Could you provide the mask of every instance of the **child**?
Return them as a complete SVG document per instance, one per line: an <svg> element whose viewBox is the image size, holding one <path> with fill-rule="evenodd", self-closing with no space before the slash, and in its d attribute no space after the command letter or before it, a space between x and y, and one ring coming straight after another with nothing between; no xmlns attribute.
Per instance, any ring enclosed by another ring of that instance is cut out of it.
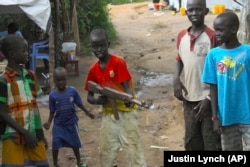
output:
<svg viewBox="0 0 250 167"><path fill-rule="evenodd" d="M1 167L31 166L44 167L49 167L47 157L45 145L45 139L42 127L41 120L36 98L42 91L39 86L35 75L32 71L28 71L23 67L28 59L28 43L22 38L15 35L9 35L3 39L1 49L8 61L6 69L0 76L0 117L3 121L1 125L2 153L2 163Z"/></svg>
<svg viewBox="0 0 250 167"><path fill-rule="evenodd" d="M201 83L201 76L206 55L208 51L217 44L215 32L204 24L204 19L208 12L208 8L206 8L206 0L187 0L187 8L186 13L188 18L192 25L187 29L182 30L179 34L177 40L177 46L178 50L176 70L174 78L174 93L175 97L183 102L185 126L185 150L220 150L221 146L220 141L220 136L213 131L213 123L211 119L212 113L210 105L209 86L205 84ZM181 81L180 76L183 69L184 71L184 85ZM183 92L185 93L183 96Z"/></svg>
<svg viewBox="0 0 250 167"><path fill-rule="evenodd" d="M138 124L138 119L137 112L135 107L129 107L132 105L130 103L121 101L119 100L115 100L115 104L119 116L119 120L116 120L113 113L112 102L108 100L108 97L100 96L96 98L93 92L88 91L87 99L89 103L97 105L103 105L104 109L104 114L102 119L102 123L100 133L100 157L101 167L111 167L116 165L117 156L121 146L123 146L127 153L128 163L127 167L145 167L146 165L140 139ZM92 50L94 54L99 60L91 66L88 73L85 85L85 90L88 90L88 81L93 81L102 86L110 87L119 91L134 95L134 90L132 82L132 78L126 63L124 59L114 54L109 54L108 50L109 44L107 33L102 29L94 29L90 34L90 43Z"/></svg>
<svg viewBox="0 0 250 167"><path fill-rule="evenodd" d="M0 37L5 37L9 35L13 35L11 34L17 35L23 38L23 36L21 32L20 30L19 32L19 28L17 23L13 22L12 22L10 23L9 23L6 31L4 31L0 32Z"/></svg>
<svg viewBox="0 0 250 167"><path fill-rule="evenodd" d="M239 26L239 20L236 14L232 12L226 12L217 16L214 22L214 27L218 41L221 43L221 46L210 50L206 59L202 79L203 82L210 84L211 99L214 124L214 129L221 134L222 149L228 151L250 150L250 77L250 46L242 44L238 41L237 34Z"/></svg>
<svg viewBox="0 0 250 167"><path fill-rule="evenodd" d="M58 158L59 148L63 147L67 147L72 148L76 157L78 167L81 167L80 158L80 154L79 149L81 145L80 139L78 133L78 126L77 124L78 118L76 114L75 104L81 109L82 109L92 120L95 116L85 108L83 104L80 96L75 88L71 86L67 86L67 74L66 70L62 67L57 67L54 72L54 81L57 88L51 92L49 96L49 103L50 113L48 121L44 125L45 129L49 129L53 119L54 119L54 123L52 132L53 136L52 143L53 156L53 160L54 166L58 167Z"/></svg>

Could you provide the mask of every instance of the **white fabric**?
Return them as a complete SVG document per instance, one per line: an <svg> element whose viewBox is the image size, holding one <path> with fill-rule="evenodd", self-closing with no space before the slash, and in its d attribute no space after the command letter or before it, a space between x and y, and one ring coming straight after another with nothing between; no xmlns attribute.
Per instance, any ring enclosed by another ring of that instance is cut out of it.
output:
<svg viewBox="0 0 250 167"><path fill-rule="evenodd" d="M26 13L26 15L38 25L43 31L48 32L50 32L49 31L51 27L51 19L50 21L51 10L50 1L48 0L0 0L0 14L22 13Z"/></svg>

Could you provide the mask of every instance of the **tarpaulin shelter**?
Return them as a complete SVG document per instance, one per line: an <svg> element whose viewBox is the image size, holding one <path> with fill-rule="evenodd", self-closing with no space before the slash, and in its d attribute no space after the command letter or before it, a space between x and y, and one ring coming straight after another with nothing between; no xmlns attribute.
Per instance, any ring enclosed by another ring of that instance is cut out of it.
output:
<svg viewBox="0 0 250 167"><path fill-rule="evenodd" d="M43 31L48 32L50 31L51 26L51 22L50 18L51 14L51 10L50 1L48 0L0 0L0 14L22 13L24 13L40 27Z"/></svg>
<svg viewBox="0 0 250 167"><path fill-rule="evenodd" d="M52 74L52 70L54 69L54 59L55 55L54 48L54 35L52 27L51 14L51 5L49 0L0 0L0 14L11 14L24 13L39 27L45 32L49 34L49 47L50 61L50 74Z"/></svg>

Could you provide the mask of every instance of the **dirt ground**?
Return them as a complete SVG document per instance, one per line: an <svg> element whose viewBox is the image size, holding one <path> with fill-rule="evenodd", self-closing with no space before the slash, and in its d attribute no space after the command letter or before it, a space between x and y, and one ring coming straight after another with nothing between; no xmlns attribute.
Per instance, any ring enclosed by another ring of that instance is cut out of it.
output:
<svg viewBox="0 0 250 167"><path fill-rule="evenodd" d="M187 28L190 24L186 16L182 16L178 13L173 16L169 10L156 11L148 9L148 2L134 4L115 6L110 6L111 18L115 26L118 33L119 39L113 48L109 48L111 53L115 53L122 56L126 59L134 80L139 99L144 100L151 104L150 109L139 109L139 125L142 143L143 143L146 162L149 167L156 167L163 166L163 150L184 150L183 144L184 130L184 126L182 110L182 105L173 95L172 77L175 67L176 44L175 40L178 33L182 28ZM101 123L101 106L92 106L86 102L86 92L82 89L89 66L97 59L92 55L80 55L80 77L69 76L69 85L75 86L79 91L87 107L93 111L99 117L93 120L89 119L83 112L79 112L79 121L80 135L83 145L81 152L84 161L90 167L100 167L99 162L98 150L99 130ZM63 167L68 167L75 166L75 161L72 150L67 148L62 148L59 153L59 164ZM127 167L125 151L121 149L118 158L118 167ZM47 120L49 113L47 103L40 103L43 122ZM206 18L207 25L211 26L215 15L209 14ZM49 143L51 143L51 129L45 132ZM51 144L48 150L49 158L52 166Z"/></svg>

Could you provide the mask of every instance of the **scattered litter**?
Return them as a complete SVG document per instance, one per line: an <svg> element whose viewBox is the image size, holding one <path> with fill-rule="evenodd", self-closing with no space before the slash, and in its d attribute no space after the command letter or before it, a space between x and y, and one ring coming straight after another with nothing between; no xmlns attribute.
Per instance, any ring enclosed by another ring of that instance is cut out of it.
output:
<svg viewBox="0 0 250 167"><path fill-rule="evenodd" d="M90 131L84 128L79 128L80 131L88 132Z"/></svg>
<svg viewBox="0 0 250 167"><path fill-rule="evenodd" d="M139 53L140 57L143 57L144 55L144 53Z"/></svg>
<svg viewBox="0 0 250 167"><path fill-rule="evenodd" d="M154 16L160 16L164 15L164 12L158 11L160 12L154 12Z"/></svg>
<svg viewBox="0 0 250 167"><path fill-rule="evenodd" d="M146 36L150 36L151 34L152 33L147 33Z"/></svg>
<svg viewBox="0 0 250 167"><path fill-rule="evenodd" d="M168 149L168 147L161 146L151 145L150 148L165 149Z"/></svg>
<svg viewBox="0 0 250 167"><path fill-rule="evenodd" d="M151 109L151 110L155 108L155 105L153 104L151 105L150 105L149 109Z"/></svg>
<svg viewBox="0 0 250 167"><path fill-rule="evenodd" d="M162 139L168 139L168 137L164 135L159 137Z"/></svg>

